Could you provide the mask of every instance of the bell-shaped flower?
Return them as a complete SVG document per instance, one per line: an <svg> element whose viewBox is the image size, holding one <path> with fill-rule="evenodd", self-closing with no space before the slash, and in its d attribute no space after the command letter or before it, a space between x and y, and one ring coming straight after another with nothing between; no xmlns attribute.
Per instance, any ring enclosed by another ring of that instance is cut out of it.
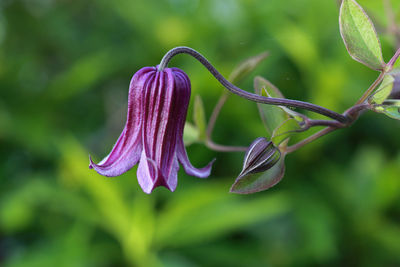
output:
<svg viewBox="0 0 400 267"><path fill-rule="evenodd" d="M139 162L137 173L138 182L145 193L151 193L157 186L164 186L173 192L177 188L177 174L180 162L187 174L202 178L209 177L213 161L201 169L194 168L188 158L183 141L183 133L191 91L190 81L187 75L181 70L177 68L166 68L160 71L155 67L145 67L135 73L131 81L129 90L127 120L124 129L109 155L104 158L100 163L96 164L90 159L90 166L100 174L106 176L117 176L123 174Z"/></svg>

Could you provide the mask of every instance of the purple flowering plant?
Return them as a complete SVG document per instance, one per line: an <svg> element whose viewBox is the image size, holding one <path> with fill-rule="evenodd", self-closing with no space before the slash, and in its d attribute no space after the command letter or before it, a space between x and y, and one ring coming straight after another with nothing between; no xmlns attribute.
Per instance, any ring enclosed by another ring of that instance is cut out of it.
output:
<svg viewBox="0 0 400 267"><path fill-rule="evenodd" d="M247 194L262 191L274 186L283 178L285 170L284 160L286 156L307 144L333 131L351 126L366 110L382 113L400 121L400 48L387 63L383 59L381 45L374 26L367 14L355 0L342 0L340 9L339 22L341 36L349 55L355 60L380 73L378 77L355 104L341 114L311 103L285 98L279 89L263 77L254 77L254 93L243 90L234 85L251 72L261 62L267 57L268 53L264 53L246 60L236 68L228 79L221 75L203 55L189 47L177 47L167 52L157 67L143 67L134 74L129 86L127 120L124 129L108 156L98 163L94 163L90 157L90 168L105 176L119 176L138 164L137 173L138 182L144 192L150 194L157 186L163 186L172 191L176 190L179 165L191 176L206 178L211 174L213 160L202 168L195 168L188 158L184 141L184 129L195 131L197 140L202 142L209 148L216 151L231 152L245 152L243 168L230 189L232 193ZM218 144L212 140L212 133L220 111L231 93L257 104L266 132L251 143L249 147L235 147ZM205 118L201 98L196 96L194 108L195 126L186 123L186 119L191 92L191 86L189 78L181 69L168 67L170 60L177 54L186 54L192 56L205 66L212 75L228 90L223 93L217 103L207 124ZM297 143L291 144L291 137L297 133L304 132L315 126L325 126L322 130L310 135ZM312 119L298 112L298 108L324 115L328 119Z"/></svg>

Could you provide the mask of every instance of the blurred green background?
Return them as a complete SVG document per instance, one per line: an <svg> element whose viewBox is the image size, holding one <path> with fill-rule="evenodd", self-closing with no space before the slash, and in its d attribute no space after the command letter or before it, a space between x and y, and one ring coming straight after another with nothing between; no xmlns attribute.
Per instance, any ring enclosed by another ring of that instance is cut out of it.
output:
<svg viewBox="0 0 400 267"><path fill-rule="evenodd" d="M92 154L97 162L109 152L125 123L128 86L131 77L140 67L157 65L165 52L177 45L191 46L201 52L226 76L244 59L268 50L271 56L239 86L251 91L253 75L262 75L278 86L287 97L312 102L341 112L354 103L378 75L348 56L339 34L337 0L320 0L114 0L0 0L0 266L316 266L395 266L400 264L400 123L369 111L351 128L333 133L287 157L285 179L272 189L252 195L233 195L228 192L242 165L243 153L216 153L199 144L188 146L189 157L195 166L203 166L213 158L217 158L210 179L199 179L188 176L181 169L177 191L172 193L160 187L151 195L143 194L136 180L136 167L120 177L105 178L88 169L88 155ZM230 145L248 145L256 138L265 134L256 105L235 96L229 99L216 125L214 141ZM170 65L183 69L191 78L194 95L202 95L208 117L223 89L201 65L190 57L181 55L173 59ZM377 0L360 0L378 28L387 61L395 50L394 37L386 33L387 22L382 2ZM400 4L392 0L398 24L400 20Z"/></svg>

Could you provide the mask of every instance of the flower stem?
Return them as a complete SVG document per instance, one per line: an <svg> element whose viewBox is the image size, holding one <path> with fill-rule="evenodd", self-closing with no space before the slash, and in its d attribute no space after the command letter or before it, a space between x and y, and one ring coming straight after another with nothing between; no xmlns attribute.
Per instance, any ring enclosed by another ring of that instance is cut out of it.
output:
<svg viewBox="0 0 400 267"><path fill-rule="evenodd" d="M215 124L221 110L226 101L229 97L228 91L224 91L220 97L215 107L214 108L209 120L207 128L206 135L205 145L209 148L215 151L224 152L239 152L246 151L248 147L242 147L230 146L222 145L215 143L212 139L212 133L214 129Z"/></svg>
<svg viewBox="0 0 400 267"><path fill-rule="evenodd" d="M226 88L233 93L239 96L252 101L260 103L285 106L289 107L300 108L312 111L323 115L343 123L347 123L347 117L343 115L320 106L306 102L294 100L278 98L273 98L261 96L256 94L250 93L239 88L232 84L222 76L208 60L198 52L191 48L187 47L176 47L167 52L164 56L159 66L159 70L163 70L167 67L169 62L175 55L184 53L190 55L196 59L205 66L212 75Z"/></svg>
<svg viewBox="0 0 400 267"><path fill-rule="evenodd" d="M307 144L337 129L339 129L335 127L327 127L303 140L293 145L286 148L285 153L288 154L293 152L297 150Z"/></svg>
<svg viewBox="0 0 400 267"><path fill-rule="evenodd" d="M400 46L394 55L388 63L387 65L389 68L388 72L389 71L391 71L394 65L400 56Z"/></svg>
<svg viewBox="0 0 400 267"><path fill-rule="evenodd" d="M221 95L215 107L214 108L209 120L206 133L207 137L207 139L211 139L212 137L212 132L213 132L216 121L222 108L229 96L228 92L226 91L224 91Z"/></svg>
<svg viewBox="0 0 400 267"><path fill-rule="evenodd" d="M336 121L312 120L308 121L310 127L315 126L329 126L301 141L293 145L286 148L285 153L291 153L297 150L307 144L321 137L338 129L345 128L349 127L352 123L358 119L361 114L361 112L370 108L370 104L360 104L351 107L342 114L348 118L348 122L344 124Z"/></svg>
<svg viewBox="0 0 400 267"><path fill-rule="evenodd" d="M212 141L213 140L207 139L209 140L206 140L205 144L209 149L220 152L245 152L247 149L247 147L233 146L229 146L217 144Z"/></svg>
<svg viewBox="0 0 400 267"><path fill-rule="evenodd" d="M341 123L337 121L331 120L310 120L307 122L307 126L309 127L322 126L329 126L339 128L343 128L345 124Z"/></svg>

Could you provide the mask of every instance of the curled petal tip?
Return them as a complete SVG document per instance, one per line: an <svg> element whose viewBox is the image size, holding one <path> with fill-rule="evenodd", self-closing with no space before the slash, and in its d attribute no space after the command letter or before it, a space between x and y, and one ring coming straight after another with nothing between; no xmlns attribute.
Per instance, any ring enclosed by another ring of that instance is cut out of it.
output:
<svg viewBox="0 0 400 267"><path fill-rule="evenodd" d="M89 161L90 161L89 165L89 169L93 169L93 164L94 164L90 155L89 156Z"/></svg>
<svg viewBox="0 0 400 267"><path fill-rule="evenodd" d="M196 173L192 174L188 173L189 174L195 176L199 178L208 178L210 176L213 165L216 159L215 158L209 162L205 167L198 169L196 169Z"/></svg>
<svg viewBox="0 0 400 267"><path fill-rule="evenodd" d="M187 156L182 137L191 92L190 81L184 72L176 68L169 68L145 67L138 71L131 80L129 92L127 120L123 131L108 156L98 163L94 163L89 155L90 168L105 176L117 176L127 171L139 162L137 173L138 182L145 193L150 194L157 186L163 186L173 192L177 185L177 174L180 162L183 166L187 174L203 178L210 176L212 165L215 160L211 161L206 167L198 169L192 166Z"/></svg>

